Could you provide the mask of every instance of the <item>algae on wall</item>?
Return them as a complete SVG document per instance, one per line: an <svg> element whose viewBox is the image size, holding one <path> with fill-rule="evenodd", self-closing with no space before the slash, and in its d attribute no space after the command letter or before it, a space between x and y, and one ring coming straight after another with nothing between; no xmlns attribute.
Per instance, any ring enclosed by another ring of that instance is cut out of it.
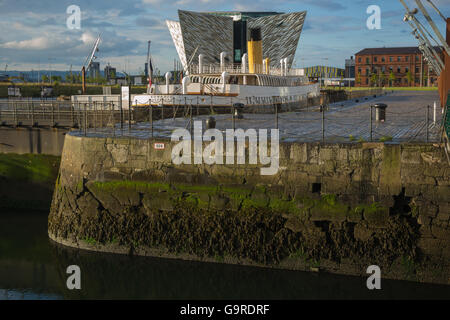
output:
<svg viewBox="0 0 450 320"><path fill-rule="evenodd" d="M60 161L60 157L48 155L25 154L21 155L20 154L0 154L0 208L49 210L55 183L58 175Z"/></svg>

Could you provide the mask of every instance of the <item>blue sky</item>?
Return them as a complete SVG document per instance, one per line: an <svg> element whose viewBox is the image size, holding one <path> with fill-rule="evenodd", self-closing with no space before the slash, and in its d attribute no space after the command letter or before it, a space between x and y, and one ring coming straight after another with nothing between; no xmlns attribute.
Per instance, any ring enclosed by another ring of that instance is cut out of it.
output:
<svg viewBox="0 0 450 320"><path fill-rule="evenodd" d="M410 33L410 28L402 19L405 10L398 0L282 0L278 1L270 0L75 0L0 0L0 71L4 70L6 63L9 70L26 70L37 69L68 70L72 63L74 71L80 69L88 54L97 34L102 33L102 40L98 57L102 69L108 62L120 71L137 73L142 71L147 49L147 41L152 39L152 55L156 66L163 71L167 71L173 64L173 59L178 57L165 23L166 18L177 20L177 9L197 11L224 11L228 10L292 12L307 10L307 16L294 63L299 67L321 64L342 67L345 60L363 48L390 46L414 46L418 44ZM366 12L368 5L377 5L381 7L382 30L367 30L366 21L369 16ZM66 25L67 14L66 10L69 5L78 5L81 9L81 30L69 30ZM450 15L450 0L433 0L446 17ZM444 23L424 1L440 28L444 33ZM414 0L405 0L412 7L416 7Z"/></svg>

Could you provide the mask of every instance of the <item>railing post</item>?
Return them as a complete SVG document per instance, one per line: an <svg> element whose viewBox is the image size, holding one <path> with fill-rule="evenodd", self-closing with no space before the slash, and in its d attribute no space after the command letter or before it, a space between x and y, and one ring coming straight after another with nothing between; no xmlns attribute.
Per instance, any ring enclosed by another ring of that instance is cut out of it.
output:
<svg viewBox="0 0 450 320"><path fill-rule="evenodd" d="M428 105L427 104L426 113L426 141L428 144L429 140L429 128L428 130L429 122L429 110L430 106Z"/></svg>
<svg viewBox="0 0 450 320"><path fill-rule="evenodd" d="M52 118L52 127L55 127L55 113L54 106L54 102L51 102L51 106Z"/></svg>
<svg viewBox="0 0 450 320"><path fill-rule="evenodd" d="M87 105L85 102L84 107L84 134L86 137L87 133L87 127L88 123L87 114Z"/></svg>
<svg viewBox="0 0 450 320"><path fill-rule="evenodd" d="M276 101L275 106L275 120L276 128L277 130L279 126L278 123L278 101Z"/></svg>
<svg viewBox="0 0 450 320"><path fill-rule="evenodd" d="M190 116L190 131L191 139L193 139L192 134L193 136L193 129L192 114L192 104L189 109L191 110L189 110Z"/></svg>
<svg viewBox="0 0 450 320"><path fill-rule="evenodd" d="M372 142L373 137L372 134L372 110L373 106L371 104L369 109L370 111L370 141Z"/></svg>
<svg viewBox="0 0 450 320"><path fill-rule="evenodd" d="M34 127L35 126L34 119L34 104L32 100L31 101L31 127Z"/></svg>
<svg viewBox="0 0 450 320"><path fill-rule="evenodd" d="M17 128L18 124L17 108L17 104L16 101L13 102L14 108L14 119L15 125Z"/></svg>
<svg viewBox="0 0 450 320"><path fill-rule="evenodd" d="M151 128L151 137L153 137L153 107L149 99L149 118L150 118L149 120Z"/></svg>
<svg viewBox="0 0 450 320"><path fill-rule="evenodd" d="M322 119L321 124L322 122L322 142L325 142L325 106L321 106Z"/></svg>
<svg viewBox="0 0 450 320"><path fill-rule="evenodd" d="M231 108L232 114L232 129L235 130L235 109L233 104Z"/></svg>

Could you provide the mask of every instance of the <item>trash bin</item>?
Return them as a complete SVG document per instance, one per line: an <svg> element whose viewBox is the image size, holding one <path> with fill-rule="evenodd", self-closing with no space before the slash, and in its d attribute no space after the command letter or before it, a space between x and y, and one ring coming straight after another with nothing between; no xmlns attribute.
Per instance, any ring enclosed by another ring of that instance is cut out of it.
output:
<svg viewBox="0 0 450 320"><path fill-rule="evenodd" d="M234 112L234 117L238 119L243 119L243 113L242 115L244 108L244 104L240 103L235 103L233 104Z"/></svg>
<svg viewBox="0 0 450 320"><path fill-rule="evenodd" d="M214 117L209 117L206 121L206 129L214 129L216 126L216 121Z"/></svg>
<svg viewBox="0 0 450 320"><path fill-rule="evenodd" d="M380 103L374 105L375 111L375 120L378 122L384 122L386 119L386 111L387 105L382 103Z"/></svg>

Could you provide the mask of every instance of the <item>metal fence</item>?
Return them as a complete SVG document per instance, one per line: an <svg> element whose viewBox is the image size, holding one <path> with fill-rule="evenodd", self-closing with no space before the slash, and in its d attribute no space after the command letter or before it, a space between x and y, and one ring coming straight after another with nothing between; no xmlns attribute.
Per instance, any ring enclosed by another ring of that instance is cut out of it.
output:
<svg viewBox="0 0 450 320"><path fill-rule="evenodd" d="M290 99L278 97L249 102L235 97L224 97L224 104L200 103L199 97L185 97L177 104L172 100L162 100L156 105L146 105L124 109L107 102L97 102L83 103L67 101L29 100L18 100L0 101L0 125L17 126L40 126L77 128L80 135L131 136L146 138L158 136L169 137L175 128L192 129L194 121L202 121L205 127L208 117L214 117L218 130L235 129L280 129L280 137L283 141L326 142L344 143L365 141L422 142L439 142L439 131L442 121L442 115L426 106L394 108L387 107L385 121L376 121L374 108L375 98L384 95L384 91L358 91L358 97L341 102L339 98L327 95L322 97L323 106L321 108L319 98L309 99Z"/></svg>

